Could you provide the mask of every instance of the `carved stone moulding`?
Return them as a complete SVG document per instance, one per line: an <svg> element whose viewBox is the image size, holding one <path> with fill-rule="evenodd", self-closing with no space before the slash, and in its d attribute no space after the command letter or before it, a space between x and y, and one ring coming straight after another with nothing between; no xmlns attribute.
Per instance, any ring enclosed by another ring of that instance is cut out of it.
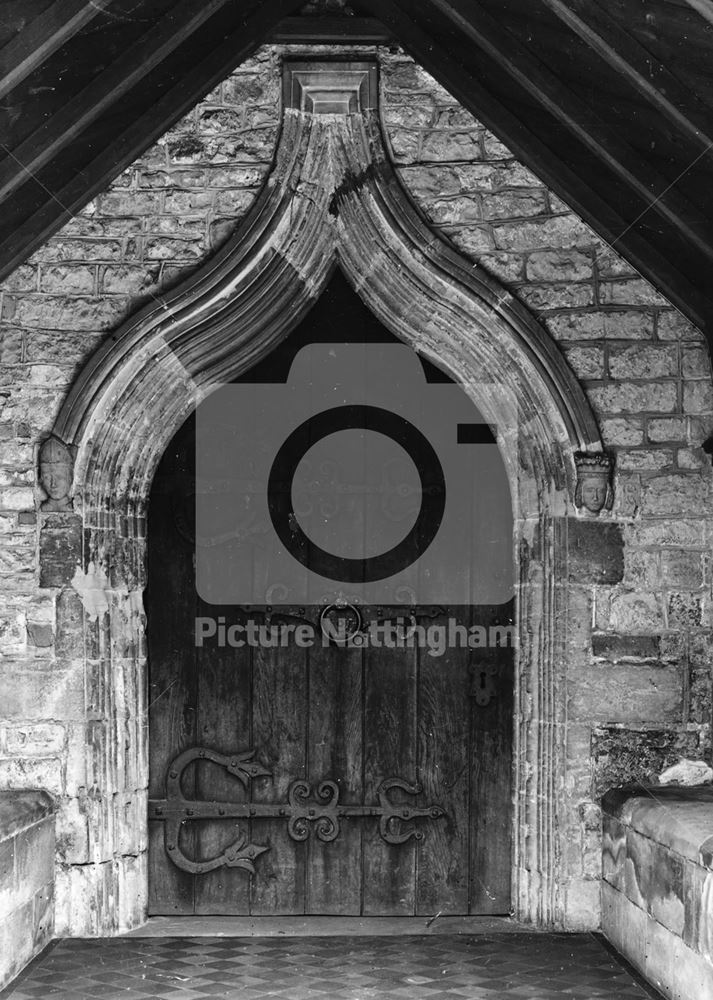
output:
<svg viewBox="0 0 713 1000"><path fill-rule="evenodd" d="M357 62L351 61L322 63L286 60L283 70L283 107L313 114L355 114L376 108L378 96L377 65L371 61Z"/></svg>

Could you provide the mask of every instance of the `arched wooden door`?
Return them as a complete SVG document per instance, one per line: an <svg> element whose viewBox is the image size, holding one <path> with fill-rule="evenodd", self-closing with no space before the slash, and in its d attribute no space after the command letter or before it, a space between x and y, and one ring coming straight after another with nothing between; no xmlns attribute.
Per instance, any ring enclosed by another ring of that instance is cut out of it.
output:
<svg viewBox="0 0 713 1000"><path fill-rule="evenodd" d="M174 438L156 474L149 510L149 584L147 595L150 677L150 800L149 907L151 914L342 914L389 915L506 913L510 910L513 654L507 630L512 624L512 601L500 605L417 608L415 623L424 628L480 627L488 637L479 648L465 648L455 641L439 655L415 643L395 648L296 642L281 646L220 643L220 636L246 636L245 628L289 620L266 608L207 605L196 593L194 567L195 421L191 418ZM245 377L257 381L281 381L298 347L311 341L392 340L337 273L315 309L278 350ZM509 541L513 527L510 509L491 515L490 532ZM293 610L292 624L318 624L319 607ZM196 620L215 621L217 633L196 644ZM445 376L428 366L429 377L443 381Z"/></svg>

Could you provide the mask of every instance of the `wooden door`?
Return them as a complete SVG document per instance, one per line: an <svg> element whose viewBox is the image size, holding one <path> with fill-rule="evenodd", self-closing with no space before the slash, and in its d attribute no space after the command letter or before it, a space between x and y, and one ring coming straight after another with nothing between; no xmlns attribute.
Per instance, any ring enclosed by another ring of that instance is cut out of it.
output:
<svg viewBox="0 0 713 1000"><path fill-rule="evenodd" d="M288 620L264 609L208 606L195 592L193 514L195 483L193 421L189 420L167 451L155 479L149 514L150 800L149 906L153 914L329 914L408 915L507 913L510 907L512 650L508 645L474 649L453 647L437 657L418 645L389 648L290 643L283 648L196 642L196 619L210 618L229 628ZM421 608L416 622L423 627L511 624L512 604L495 607ZM333 332L335 307L349 301L350 323L379 336L389 337L368 314L354 314L356 299L337 281L321 306L325 329ZM320 330L320 309L290 339L313 336ZM320 608L304 608L300 621L317 623ZM386 619L390 611L373 609Z"/></svg>

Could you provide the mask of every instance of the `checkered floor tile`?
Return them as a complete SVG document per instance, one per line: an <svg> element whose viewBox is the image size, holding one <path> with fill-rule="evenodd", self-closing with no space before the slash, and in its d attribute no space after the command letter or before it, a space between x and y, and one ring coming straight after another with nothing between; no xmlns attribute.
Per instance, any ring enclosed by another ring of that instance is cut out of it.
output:
<svg viewBox="0 0 713 1000"><path fill-rule="evenodd" d="M119 998L174 1000L258 1000L275 996L294 1000L508 1000L643 1000L656 995L636 981L595 935L549 935L517 933L498 936L354 938L340 937L265 938L144 938L60 941L0 996L18 1000L113 1000Z"/></svg>

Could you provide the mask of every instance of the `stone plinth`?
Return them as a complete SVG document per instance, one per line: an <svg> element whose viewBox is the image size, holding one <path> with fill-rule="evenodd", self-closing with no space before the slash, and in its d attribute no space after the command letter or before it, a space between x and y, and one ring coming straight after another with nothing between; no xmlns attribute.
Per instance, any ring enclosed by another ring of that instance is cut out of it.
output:
<svg viewBox="0 0 713 1000"><path fill-rule="evenodd" d="M658 787L614 790L603 798L603 833L602 931L624 956L667 996L679 1000L711 1000L713 996L713 788Z"/></svg>
<svg viewBox="0 0 713 1000"><path fill-rule="evenodd" d="M48 944L53 935L55 836L55 805L50 795L43 791L0 791L0 990L18 974L24 966Z"/></svg>

